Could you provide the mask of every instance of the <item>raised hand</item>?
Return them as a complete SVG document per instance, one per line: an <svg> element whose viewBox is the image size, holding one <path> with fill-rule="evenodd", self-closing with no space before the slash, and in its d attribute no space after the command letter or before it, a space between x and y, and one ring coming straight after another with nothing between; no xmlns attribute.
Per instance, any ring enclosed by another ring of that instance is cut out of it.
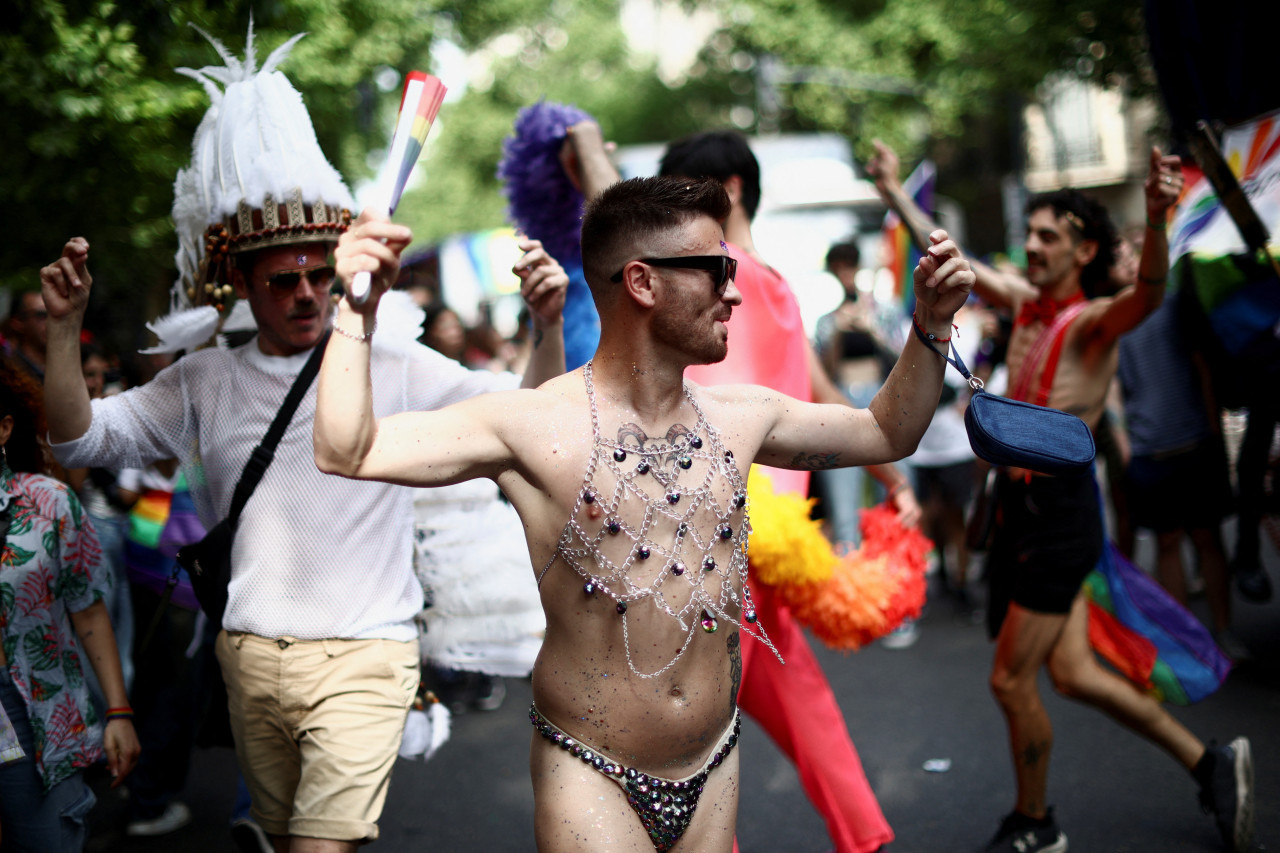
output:
<svg viewBox="0 0 1280 853"><path fill-rule="evenodd" d="M511 270L521 279L521 294L534 319L535 324L538 328L557 324L561 321L569 280L567 274L556 260L547 253L539 240L525 239L518 244L524 253Z"/></svg>
<svg viewBox="0 0 1280 853"><path fill-rule="evenodd" d="M949 326L956 311L965 304L976 280L976 276L957 245L944 230L938 229L929 234L930 246L912 274L917 304L925 306L930 313L927 319L938 325L938 329L926 327L926 331L938 334L940 328L943 332L939 337L949 337Z"/></svg>
<svg viewBox="0 0 1280 853"><path fill-rule="evenodd" d="M1144 186L1148 219L1153 222L1162 223L1166 220L1168 211L1176 202L1182 193L1184 182L1180 158L1172 155L1163 155L1159 147L1153 147L1150 154L1149 171Z"/></svg>
<svg viewBox="0 0 1280 853"><path fill-rule="evenodd" d="M381 294L393 286L399 274L401 254L412 240L412 232L405 226L392 223L387 215L366 209L340 238L335 254L337 273L349 294L353 277L359 272L369 272L372 276L370 295L358 306L353 306L360 314L374 314Z"/></svg>
<svg viewBox="0 0 1280 853"><path fill-rule="evenodd" d="M84 237L72 237L65 245L60 257L52 263L42 268L40 272L43 299L51 321L56 321L68 318L78 320L82 318L88 302L92 281L87 265L89 245Z"/></svg>
<svg viewBox="0 0 1280 853"><path fill-rule="evenodd" d="M874 139L872 143L877 153L865 164L865 171L873 180L878 188L882 190L889 186L897 185L899 179L900 165L899 157L893 149L879 139Z"/></svg>

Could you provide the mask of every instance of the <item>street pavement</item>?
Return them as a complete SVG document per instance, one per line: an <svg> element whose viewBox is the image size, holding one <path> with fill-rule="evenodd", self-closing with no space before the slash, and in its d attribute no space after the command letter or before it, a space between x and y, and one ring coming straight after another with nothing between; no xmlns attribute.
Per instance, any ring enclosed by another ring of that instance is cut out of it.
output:
<svg viewBox="0 0 1280 853"><path fill-rule="evenodd" d="M993 650L982 627L960 617L949 600L935 596L926 609L918 643L904 651L875 646L850 655L818 649L872 785L897 836L891 853L943 853L980 849L1013 803L1014 787L1004 723L985 684ZM1075 853L1188 853L1223 849L1212 819L1200 812L1194 782L1170 757L1093 710L1059 698L1045 680L1043 690L1055 730L1049 798ZM374 851L532 852L532 798L527 765L529 684L508 680L508 697L500 710L455 716L452 738L429 763L398 761ZM1172 708L1172 713L1200 737L1225 742L1242 733L1251 739L1257 768L1257 812L1254 851L1280 850L1280 598L1262 606L1235 598L1236 633L1254 653L1254 660L1235 669L1221 690L1197 706ZM741 853L822 853L831 847L822 822L807 801L792 766L749 718L740 745L743 776L738 831ZM235 791L235 765L230 750L198 750L184 799L195 814L190 826L159 839L129 839L120 833L123 805L119 795L100 787L90 851L225 853L235 850L227 829ZM1265 561L1273 580L1280 584L1280 556L1265 542ZM926 772L924 762L939 758L950 763L946 772ZM1202 600L1192 606L1203 616Z"/></svg>

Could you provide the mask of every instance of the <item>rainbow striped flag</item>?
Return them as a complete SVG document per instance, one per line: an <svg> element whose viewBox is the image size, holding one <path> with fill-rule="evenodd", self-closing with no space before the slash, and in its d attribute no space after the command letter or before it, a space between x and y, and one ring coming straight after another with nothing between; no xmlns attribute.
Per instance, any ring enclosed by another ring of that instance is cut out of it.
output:
<svg viewBox="0 0 1280 853"><path fill-rule="evenodd" d="M921 256L919 249L914 245L908 227L893 210L886 213L882 230L882 239L888 264L894 283L894 296L906 317L914 311L915 301L912 274ZM934 188L936 181L936 165L927 158L920 163L903 184L903 189L924 212L932 214Z"/></svg>
<svg viewBox="0 0 1280 853"><path fill-rule="evenodd" d="M1221 141L1222 154L1270 235L1273 249L1280 248L1280 110L1226 130ZM1248 249L1235 224L1219 201L1211 184L1194 163L1184 163L1185 185L1169 230L1170 260L1172 264L1189 254L1198 257L1219 257L1244 253Z"/></svg>

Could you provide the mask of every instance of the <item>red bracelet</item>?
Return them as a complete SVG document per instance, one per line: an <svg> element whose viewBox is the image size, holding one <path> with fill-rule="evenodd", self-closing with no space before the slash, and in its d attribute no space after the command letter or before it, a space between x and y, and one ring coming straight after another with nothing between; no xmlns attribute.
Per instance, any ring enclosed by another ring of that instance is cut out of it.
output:
<svg viewBox="0 0 1280 853"><path fill-rule="evenodd" d="M913 312L912 317L912 322L918 332L930 341L945 343L949 343L952 339L951 335L945 338L940 338L928 332L919 324L915 314ZM953 324L953 329L956 327Z"/></svg>
<svg viewBox="0 0 1280 853"><path fill-rule="evenodd" d="M125 706L124 707L108 708L105 714L105 718L107 722L117 719L134 719L134 712L131 707Z"/></svg>

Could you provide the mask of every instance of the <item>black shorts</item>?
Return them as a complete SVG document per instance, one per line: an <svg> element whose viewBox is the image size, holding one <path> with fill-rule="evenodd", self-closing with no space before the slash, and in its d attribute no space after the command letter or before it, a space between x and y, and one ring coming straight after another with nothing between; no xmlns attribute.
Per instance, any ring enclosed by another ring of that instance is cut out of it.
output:
<svg viewBox="0 0 1280 853"><path fill-rule="evenodd" d="M940 466L915 466L917 501L923 505L936 495L939 500L946 504L967 508L972 498L974 489L975 463L973 460Z"/></svg>
<svg viewBox="0 0 1280 853"><path fill-rule="evenodd" d="M1104 532L1096 488L1092 474L1072 477L1032 477L1030 482L1002 478L997 487L998 510L996 531L986 565L990 588L987 625L992 637L997 636L1010 600L1031 611L1059 614L1068 613L1086 577L1095 568L1102 554Z"/></svg>
<svg viewBox="0 0 1280 853"><path fill-rule="evenodd" d="M1178 530L1216 528L1230 512L1232 497L1226 454L1220 439L1212 436L1191 449L1174 455L1150 456L1134 455L1126 472L1128 504L1133 526L1160 533Z"/></svg>

